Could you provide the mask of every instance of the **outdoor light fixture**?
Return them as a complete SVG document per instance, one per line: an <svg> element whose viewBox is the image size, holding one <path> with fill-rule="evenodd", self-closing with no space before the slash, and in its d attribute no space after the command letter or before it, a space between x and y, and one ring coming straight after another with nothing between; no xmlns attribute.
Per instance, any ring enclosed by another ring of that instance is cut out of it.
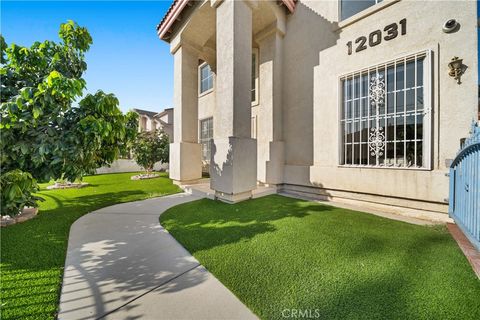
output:
<svg viewBox="0 0 480 320"><path fill-rule="evenodd" d="M449 69L449 75L455 79L456 81L457 79L457 84L461 84L461 75L463 74L464 70L463 59L459 59L459 58L455 56L448 65Z"/></svg>

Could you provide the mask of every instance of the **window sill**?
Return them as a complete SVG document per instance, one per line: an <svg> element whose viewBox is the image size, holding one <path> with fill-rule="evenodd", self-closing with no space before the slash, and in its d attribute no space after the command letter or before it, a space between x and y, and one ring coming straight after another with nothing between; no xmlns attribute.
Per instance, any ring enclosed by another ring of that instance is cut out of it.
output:
<svg viewBox="0 0 480 320"><path fill-rule="evenodd" d="M338 28L334 31L339 31L369 16L390 6L400 1L401 0L385 0L372 6L346 19L341 21L338 24Z"/></svg>
<svg viewBox="0 0 480 320"><path fill-rule="evenodd" d="M198 98L200 98L213 92L214 90L214 88L210 89L202 93L200 93L198 94Z"/></svg>
<svg viewBox="0 0 480 320"><path fill-rule="evenodd" d="M421 167L422 168L414 167L404 167L384 166L377 166L357 165L339 165L336 167L343 168L366 169L371 169L392 170L398 170L419 171L429 171L433 170L431 168Z"/></svg>
<svg viewBox="0 0 480 320"><path fill-rule="evenodd" d="M251 107L255 107L259 105L259 101L255 101L251 102Z"/></svg>

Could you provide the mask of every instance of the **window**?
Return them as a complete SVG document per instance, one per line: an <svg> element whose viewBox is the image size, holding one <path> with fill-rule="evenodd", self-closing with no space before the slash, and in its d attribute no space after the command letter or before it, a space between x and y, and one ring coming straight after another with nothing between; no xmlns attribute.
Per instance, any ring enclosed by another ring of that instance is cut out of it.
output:
<svg viewBox="0 0 480 320"><path fill-rule="evenodd" d="M200 121L200 135L199 143L201 144L202 148L202 160L206 162L210 162L211 148L210 141L213 137L213 118L211 117Z"/></svg>
<svg viewBox="0 0 480 320"><path fill-rule="evenodd" d="M146 131L147 127L147 118L144 116L142 116L140 122L141 120L140 125L140 131Z"/></svg>
<svg viewBox="0 0 480 320"><path fill-rule="evenodd" d="M430 168L430 101L429 97L430 85L430 52L426 51L350 74L341 78L341 146L341 165L399 168Z"/></svg>
<svg viewBox="0 0 480 320"><path fill-rule="evenodd" d="M251 99L252 105L254 105L258 104L258 49L254 48L253 47L252 56L252 69L251 78L252 76L251 83Z"/></svg>
<svg viewBox="0 0 480 320"><path fill-rule="evenodd" d="M375 4L380 2L383 0L340 0L341 14L341 20L344 20L366 9L371 6L375 5Z"/></svg>
<svg viewBox="0 0 480 320"><path fill-rule="evenodd" d="M257 139L257 116L253 116L252 118L251 116L251 138L253 139Z"/></svg>
<svg viewBox="0 0 480 320"><path fill-rule="evenodd" d="M213 89L213 72L212 72L210 67L207 63L203 63L200 67L200 94L204 93L212 89Z"/></svg>

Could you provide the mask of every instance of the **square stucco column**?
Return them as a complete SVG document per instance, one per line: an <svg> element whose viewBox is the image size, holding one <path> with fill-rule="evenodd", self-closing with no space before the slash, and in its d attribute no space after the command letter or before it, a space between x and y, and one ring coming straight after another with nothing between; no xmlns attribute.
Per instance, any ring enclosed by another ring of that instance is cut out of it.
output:
<svg viewBox="0 0 480 320"><path fill-rule="evenodd" d="M260 82L260 105L258 111L258 131L257 135L258 153L258 181L268 184L279 184L283 182L284 157L284 145L282 131L282 78L283 40L284 32L275 24L270 27L263 30L256 35L256 40L259 44L260 60L259 74Z"/></svg>
<svg viewBox="0 0 480 320"><path fill-rule="evenodd" d="M216 107L214 117L214 137L212 145L210 173L211 177L211 188L215 190L218 199L228 202L235 202L250 198L252 194L252 190L256 188L256 161L257 155L256 140L251 138L251 104L250 100L252 51L252 14L249 1L222 1L216 9L216 32L217 68L216 91Z"/></svg>
<svg viewBox="0 0 480 320"><path fill-rule="evenodd" d="M179 183L187 183L191 181L200 179L202 174L201 151L201 146L198 141L198 57L194 49L189 47L187 44L183 44L175 49L174 56L174 142L170 144L170 157L169 162L170 178Z"/></svg>

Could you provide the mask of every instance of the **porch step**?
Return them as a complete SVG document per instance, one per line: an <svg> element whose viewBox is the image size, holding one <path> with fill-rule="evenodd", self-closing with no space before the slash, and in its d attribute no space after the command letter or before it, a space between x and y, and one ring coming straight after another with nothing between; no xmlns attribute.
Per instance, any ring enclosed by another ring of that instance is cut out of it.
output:
<svg viewBox="0 0 480 320"><path fill-rule="evenodd" d="M202 197L213 200L215 199L215 191L211 189L210 188L210 184L208 183L197 183L199 184L187 185L180 186L185 192L193 195L196 196Z"/></svg>
<svg viewBox="0 0 480 320"><path fill-rule="evenodd" d="M203 197L214 200L215 198L215 191L211 189L209 183L195 183L197 184L185 185L180 186L185 192L196 196ZM277 193L277 188L273 186L267 186L259 185L252 193L252 197L254 199L270 195Z"/></svg>

